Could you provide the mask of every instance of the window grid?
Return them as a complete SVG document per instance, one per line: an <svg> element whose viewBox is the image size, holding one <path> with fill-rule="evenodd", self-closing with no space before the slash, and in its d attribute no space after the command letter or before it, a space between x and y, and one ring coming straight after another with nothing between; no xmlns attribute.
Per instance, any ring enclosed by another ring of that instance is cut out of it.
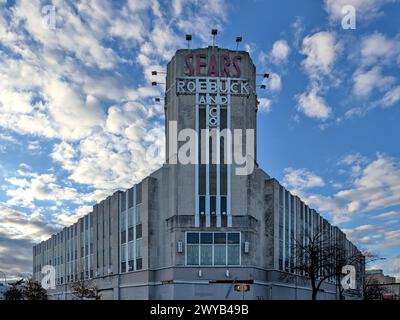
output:
<svg viewBox="0 0 400 320"><path fill-rule="evenodd" d="M185 235L185 265L188 266L236 266L241 265L241 232L235 232L195 232L187 231ZM211 263L202 264L202 256L203 248L207 247L211 245ZM216 249L221 248L224 246L225 254L225 263L219 263L214 260L219 256L216 253ZM192 246L194 249L193 253L195 253L196 257L197 263L193 263L188 262L189 250ZM238 263L230 264L229 261L231 261L232 256L229 251L234 248L238 251L237 253ZM211 235L212 241L211 243L201 243L201 239L202 235ZM229 243L229 236L231 234L239 236L237 242L233 243ZM224 233L225 243L220 243L216 242L216 235L222 235ZM188 236L193 236L197 234L197 243L188 243Z"/></svg>

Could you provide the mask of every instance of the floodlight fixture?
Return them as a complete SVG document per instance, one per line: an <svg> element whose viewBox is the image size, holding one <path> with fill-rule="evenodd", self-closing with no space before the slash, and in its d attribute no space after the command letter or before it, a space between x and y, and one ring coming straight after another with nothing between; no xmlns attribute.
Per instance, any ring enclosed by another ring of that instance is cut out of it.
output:
<svg viewBox="0 0 400 320"><path fill-rule="evenodd" d="M218 30L216 29L212 29L211 32L211 34L213 38L213 46L215 46L215 38L218 33Z"/></svg>
<svg viewBox="0 0 400 320"><path fill-rule="evenodd" d="M239 44L241 41L242 43L242 37L241 36L237 36L235 42L236 40L236 50L238 50Z"/></svg>
<svg viewBox="0 0 400 320"><path fill-rule="evenodd" d="M188 50L190 47L190 41L192 41L192 35L190 34L186 34L186 40L188 44Z"/></svg>

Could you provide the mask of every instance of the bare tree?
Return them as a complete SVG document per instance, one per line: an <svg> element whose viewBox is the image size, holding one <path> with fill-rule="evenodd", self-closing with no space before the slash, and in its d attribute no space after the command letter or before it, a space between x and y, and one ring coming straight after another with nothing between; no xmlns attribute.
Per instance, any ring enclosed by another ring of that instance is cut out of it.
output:
<svg viewBox="0 0 400 320"><path fill-rule="evenodd" d="M301 241L295 240L295 252L296 256L294 269L298 270L307 276L310 280L312 291L312 300L317 300L317 295L321 286L326 280L335 275L334 269L332 263L331 264L333 248L332 243L328 241L324 241L322 231L314 235L309 237L305 243Z"/></svg>
<svg viewBox="0 0 400 320"><path fill-rule="evenodd" d="M25 280L23 292L24 297L28 300L47 300L47 290L43 288L41 284L31 278L27 278L29 279Z"/></svg>
<svg viewBox="0 0 400 320"><path fill-rule="evenodd" d="M98 292L97 286L92 283L93 282L82 280L78 280L71 285L71 289L73 290L73 295L79 299L82 300L87 299L96 300L100 300L101 296Z"/></svg>
<svg viewBox="0 0 400 320"><path fill-rule="evenodd" d="M366 263L366 259L371 256L371 260L373 255L366 251L362 252L358 250L351 251L347 250L343 243L339 242L333 242L332 245L332 258L331 260L333 272L333 276L335 280L337 288L337 292L339 293L339 299L342 300L344 299L344 289L341 282L343 276L342 269L347 265L352 265L356 267L362 266Z"/></svg>
<svg viewBox="0 0 400 320"><path fill-rule="evenodd" d="M23 300L24 298L23 291L21 287L24 281L24 279L21 279L9 285L8 289L5 291L4 295L4 299L7 300Z"/></svg>
<svg viewBox="0 0 400 320"><path fill-rule="evenodd" d="M367 300L383 300L383 295L385 292L384 288L380 285L376 279L370 278L372 279L367 280L365 285L364 294L364 299Z"/></svg>
<svg viewBox="0 0 400 320"><path fill-rule="evenodd" d="M364 263L365 257L363 253L357 250L348 250L344 244L344 242L330 238L327 230L322 230L310 237L304 242L295 240L295 268L307 276L310 280L312 291L312 299L316 300L322 284L329 279L335 279L339 294L339 299L344 299L344 291L341 282L343 276L342 271L344 266L351 265L358 267Z"/></svg>

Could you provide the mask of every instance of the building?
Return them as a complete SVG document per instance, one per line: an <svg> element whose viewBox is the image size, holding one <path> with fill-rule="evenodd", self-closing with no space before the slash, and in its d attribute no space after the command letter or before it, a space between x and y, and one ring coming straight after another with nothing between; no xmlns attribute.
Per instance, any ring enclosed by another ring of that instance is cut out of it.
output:
<svg viewBox="0 0 400 320"><path fill-rule="evenodd" d="M366 281L367 285L369 283L388 284L395 283L397 278L385 275L384 274L382 269L376 269L374 270L367 270L366 273Z"/></svg>
<svg viewBox="0 0 400 320"><path fill-rule="evenodd" d="M389 300L400 300L400 283L396 282L396 277L388 276L384 274L382 269L378 269L374 270L366 270L366 278L365 282L367 287L370 286L380 288L382 292L382 299Z"/></svg>
<svg viewBox="0 0 400 320"><path fill-rule="evenodd" d="M392 283L388 284L382 284L380 285L383 291L383 299L386 300L400 300L400 283Z"/></svg>
<svg viewBox="0 0 400 320"><path fill-rule="evenodd" d="M256 119L257 115L256 70L248 52L226 50L214 46L208 48L179 50L167 66L165 102L166 162L162 167L128 190L116 192L93 207L93 211L82 218L76 223L33 248L33 269L36 280L44 276L41 271L45 265L54 265L56 274L56 289L49 292L54 299L71 299L70 283L78 279L92 279L99 289L103 299L242 299L242 293L235 291L235 283L249 283L251 289L243 294L246 299L310 299L311 292L308 280L294 268L294 238L306 242L307 238L323 229L328 231L329 239L343 242L350 253L358 249L349 241L341 230L331 225L314 210L288 191L276 180L259 168L256 162ZM334 279L330 279L321 288L318 299L337 299L337 288ZM236 145L240 145L247 155L240 161L227 161ZM218 133L212 137L211 129L246 132L243 136ZM357 271L359 285L363 278L363 266L359 265ZM187 152L190 140L195 151Z"/></svg>

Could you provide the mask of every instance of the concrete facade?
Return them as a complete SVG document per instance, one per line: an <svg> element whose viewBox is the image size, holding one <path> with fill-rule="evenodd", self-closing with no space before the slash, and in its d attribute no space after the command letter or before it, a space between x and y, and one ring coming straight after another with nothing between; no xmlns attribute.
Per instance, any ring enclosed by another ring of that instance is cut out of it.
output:
<svg viewBox="0 0 400 320"><path fill-rule="evenodd" d="M257 166L255 149L253 158L247 158L255 167L251 174L239 175L234 172L242 166L235 163L225 165L180 164L170 142L178 139L171 135L171 121L176 121L178 131L189 128L197 130L214 126L210 118L215 115L217 129L256 129L257 102L256 89L256 69L247 52L210 47L196 50L179 50L168 65L166 84L165 106L167 147L166 161L162 167L128 190L116 192L93 207L93 211L74 224L33 248L33 276L39 280L43 277L41 269L49 264L56 268L56 289L48 291L54 299L72 299L71 283L79 279L86 279L96 284L103 299L242 299L242 293L234 290L234 283L245 282L250 283L250 291L244 293L245 299L311 299L309 280L294 268L293 239L304 239L323 228L328 230L333 239L342 239L350 252L358 250L337 227L333 227L314 210L310 208L296 196L291 195L282 185ZM193 79L198 83L211 80L220 83L225 81L236 90L244 80L247 84L249 93L204 93L204 97L227 99L225 104L201 103L202 95L198 86L193 93L179 93L176 86L179 79ZM330 278L322 287L317 299L334 299L338 298L336 282ZM358 266L358 279L361 289L364 273L363 266ZM178 149L184 145L185 141L177 141ZM222 157L221 148L217 148L217 157ZM243 151L249 142L243 138Z"/></svg>

